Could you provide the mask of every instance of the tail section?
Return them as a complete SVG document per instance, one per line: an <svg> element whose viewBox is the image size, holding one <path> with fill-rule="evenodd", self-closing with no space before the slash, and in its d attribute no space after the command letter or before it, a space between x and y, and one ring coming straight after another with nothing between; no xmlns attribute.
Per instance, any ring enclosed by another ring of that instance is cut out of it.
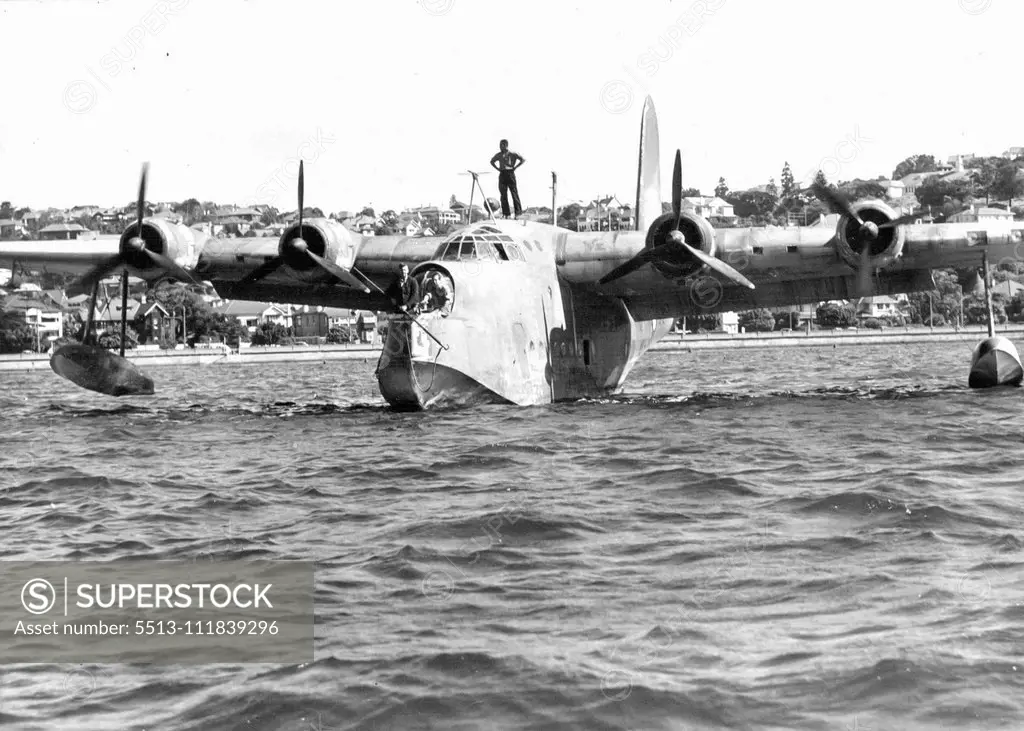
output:
<svg viewBox="0 0 1024 731"><path fill-rule="evenodd" d="M659 160L660 150L657 117L652 98L648 96L645 100L643 109L639 151L636 211L637 230L646 231L657 218L662 215L662 204L660 184L660 164Z"/></svg>

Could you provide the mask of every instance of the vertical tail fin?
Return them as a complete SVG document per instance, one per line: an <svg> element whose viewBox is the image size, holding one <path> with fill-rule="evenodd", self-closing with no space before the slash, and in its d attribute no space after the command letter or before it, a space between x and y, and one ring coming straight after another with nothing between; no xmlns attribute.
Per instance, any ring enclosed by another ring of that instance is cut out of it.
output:
<svg viewBox="0 0 1024 731"><path fill-rule="evenodd" d="M652 98L647 95L643 108L639 149L636 210L636 222L637 230L646 231L657 217L662 216L662 204L660 184L660 150L657 117Z"/></svg>

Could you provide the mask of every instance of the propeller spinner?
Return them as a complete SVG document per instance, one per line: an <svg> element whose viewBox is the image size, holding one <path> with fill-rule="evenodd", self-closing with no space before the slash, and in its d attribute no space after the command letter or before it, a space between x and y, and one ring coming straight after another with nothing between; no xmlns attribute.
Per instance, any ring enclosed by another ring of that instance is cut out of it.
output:
<svg viewBox="0 0 1024 731"><path fill-rule="evenodd" d="M681 229L682 217L682 195L681 152L677 150L674 163L672 186L672 211L675 218L674 227L665 234L664 241L645 249L628 261L612 270L600 280L601 284L609 283L627 275L647 264L662 261L696 260L731 281L735 283L751 289L755 288L754 284L728 264L717 258L709 255L699 248L689 245Z"/></svg>

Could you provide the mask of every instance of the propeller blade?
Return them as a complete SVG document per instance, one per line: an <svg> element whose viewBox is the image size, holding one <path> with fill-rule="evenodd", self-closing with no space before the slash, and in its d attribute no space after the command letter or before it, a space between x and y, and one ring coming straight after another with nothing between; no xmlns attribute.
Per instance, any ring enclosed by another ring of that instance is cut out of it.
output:
<svg viewBox="0 0 1024 731"><path fill-rule="evenodd" d="M239 286L243 286L251 284L264 278L280 267L285 261L280 257L274 257L251 272L238 282Z"/></svg>
<svg viewBox="0 0 1024 731"><path fill-rule="evenodd" d="M863 246L861 253L861 260L858 272L857 290L860 297L872 297L873 287L870 266L870 251L871 245L868 243Z"/></svg>
<svg viewBox="0 0 1024 731"><path fill-rule="evenodd" d="M815 195L824 202L828 204L830 208L833 212L847 215L854 219L860 226L864 226L864 222L854 210L849 200L838 191L819 184L816 184L811 187Z"/></svg>
<svg viewBox="0 0 1024 731"><path fill-rule="evenodd" d="M605 284L623 277L642 267L645 264L649 262L651 258L651 253L656 249L645 249L625 263L618 266L599 280L599 284Z"/></svg>
<svg viewBox="0 0 1024 731"><path fill-rule="evenodd" d="M73 283L69 288L69 292L88 292L101 280L107 276L114 270L123 263L122 255L119 253L104 260Z"/></svg>
<svg viewBox="0 0 1024 731"><path fill-rule="evenodd" d="M348 271L330 262L311 251L306 250L307 255L315 261L320 267L348 285L365 293L369 293L370 289L362 282Z"/></svg>
<svg viewBox="0 0 1024 731"><path fill-rule="evenodd" d="M672 206L676 219L675 230L679 230L681 220L682 192L681 169L681 152L677 149L674 163L672 185Z"/></svg>
<svg viewBox="0 0 1024 731"><path fill-rule="evenodd" d="M298 177L298 233L298 237L302 239L303 208L304 206L304 171L303 160L300 159L300 165Z"/></svg>
<svg viewBox="0 0 1024 731"><path fill-rule="evenodd" d="M148 169L149 165L146 161L142 167L137 205L137 230L136 235L141 236L142 230L142 226L144 215L144 205L147 185Z"/></svg>
<svg viewBox="0 0 1024 731"><path fill-rule="evenodd" d="M175 263L174 261L163 255L145 248L144 251L152 261L158 265L165 271L173 276L183 282L200 285L187 271Z"/></svg>
<svg viewBox="0 0 1024 731"><path fill-rule="evenodd" d="M922 214L913 214L908 214L885 223L878 225L879 230L890 228L894 228L903 225L914 222L916 219L920 218Z"/></svg>
<svg viewBox="0 0 1024 731"><path fill-rule="evenodd" d="M711 256L700 250L693 247L685 243L681 244L689 254L700 261L713 270L735 283L750 289L755 289L755 285L732 267L721 260Z"/></svg>
<svg viewBox="0 0 1024 731"><path fill-rule="evenodd" d="M123 358L125 351L125 346L127 322L128 277L128 270L123 268L121 276L121 314L120 331L119 356Z"/></svg>

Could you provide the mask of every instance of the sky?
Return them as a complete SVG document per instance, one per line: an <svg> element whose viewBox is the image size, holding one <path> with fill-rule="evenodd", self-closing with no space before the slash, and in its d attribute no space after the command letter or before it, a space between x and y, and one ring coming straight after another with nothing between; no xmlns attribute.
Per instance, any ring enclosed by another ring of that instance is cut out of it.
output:
<svg viewBox="0 0 1024 731"><path fill-rule="evenodd" d="M370 0L328 3L297 0L7 0L0 3L0 63L6 71L0 129L0 198L19 206L125 205L135 198L141 164L150 161L149 201L178 201L190 198L243 205L266 203L283 210L296 208L297 160L305 159L305 204L330 211L447 205L450 195L469 200L470 170L485 171L501 137L527 160L517 175L524 205L550 205L551 171L558 171L559 204L615 194L625 203L634 200L640 115L645 95L652 95L659 117L663 195L667 199L675 148L682 149L683 185L711 193L721 175L733 190L778 180L785 161L807 183L821 167L832 181L889 174L909 154L995 154L1024 143L1016 78L1024 4L1016 0L861 0L857 4L802 0L515 0ZM498 194L495 173L480 177L488 196Z"/></svg>

